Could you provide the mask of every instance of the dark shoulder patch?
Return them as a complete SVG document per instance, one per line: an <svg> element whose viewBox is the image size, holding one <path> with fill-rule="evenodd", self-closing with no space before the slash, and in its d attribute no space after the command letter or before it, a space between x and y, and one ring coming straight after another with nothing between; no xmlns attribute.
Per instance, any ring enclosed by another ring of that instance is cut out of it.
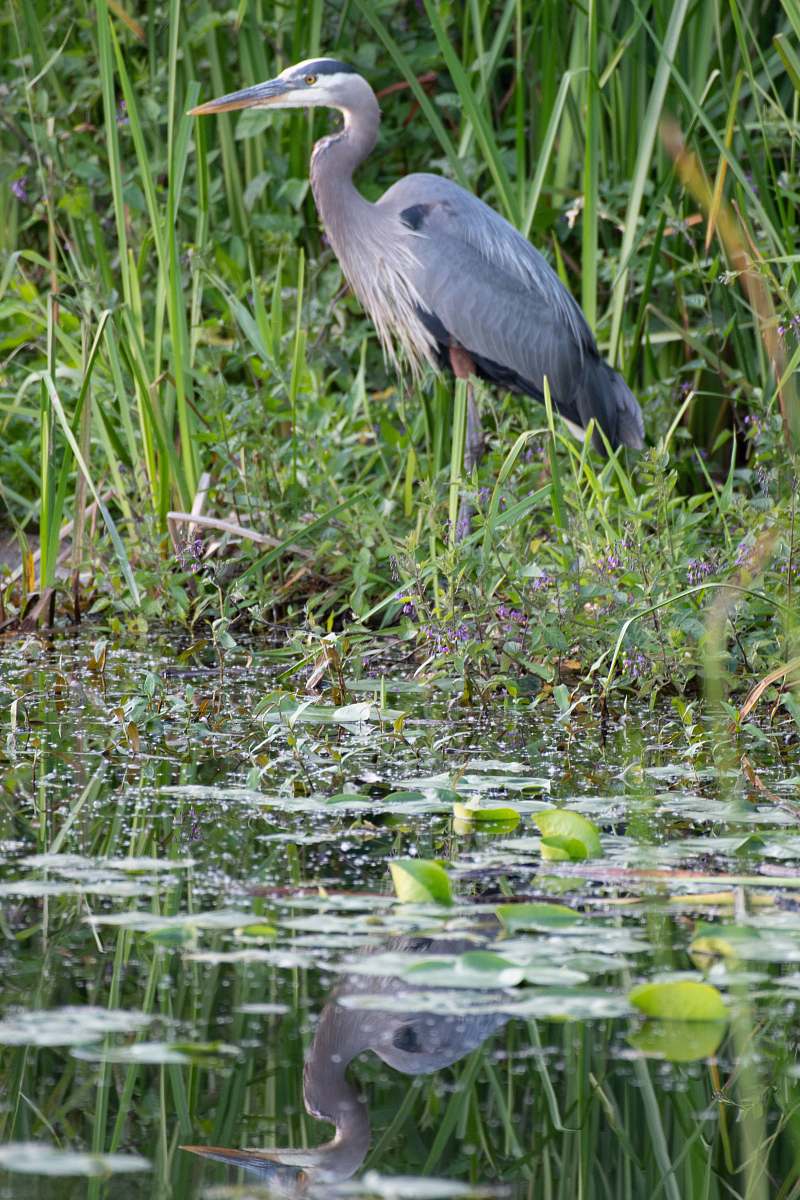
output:
<svg viewBox="0 0 800 1200"><path fill-rule="evenodd" d="M396 1030L392 1038L392 1043L395 1048L403 1052L412 1054L420 1052L421 1048L418 1036L413 1026L409 1025L404 1025Z"/></svg>
<svg viewBox="0 0 800 1200"><path fill-rule="evenodd" d="M413 230L418 230L423 224L426 218L430 213L432 208L432 204L420 203L409 207L401 211L399 215L404 224Z"/></svg>
<svg viewBox="0 0 800 1200"><path fill-rule="evenodd" d="M305 64L302 69L303 75L310 74L322 75L347 74L357 74L356 69L351 65L335 59L322 59Z"/></svg>

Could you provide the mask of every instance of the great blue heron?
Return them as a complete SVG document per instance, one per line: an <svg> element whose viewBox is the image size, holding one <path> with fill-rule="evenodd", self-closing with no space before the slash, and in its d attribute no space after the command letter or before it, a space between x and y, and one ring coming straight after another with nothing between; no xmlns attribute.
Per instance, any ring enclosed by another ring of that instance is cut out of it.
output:
<svg viewBox="0 0 800 1200"><path fill-rule="evenodd" d="M603 361L581 309L546 261L515 228L491 208L451 180L432 174L410 174L392 185L375 204L367 201L353 184L352 174L376 146L381 112L372 87L350 65L329 57L303 61L271 79L193 108L193 116L250 108L334 107L344 114L343 130L318 140L311 156L310 184L322 222L348 283L374 322L386 355L396 367L403 356L416 374L425 362L469 381L471 375L542 401L546 375L556 410L572 425L584 430L593 417L612 447L644 444L641 408L621 376ZM482 447L479 419L470 387L465 458L468 476L479 459Z"/></svg>
<svg viewBox="0 0 800 1200"><path fill-rule="evenodd" d="M358 1170L370 1148L371 1132L366 1102L346 1074L351 1061L368 1049L393 1068L408 1075L428 1074L452 1064L479 1046L507 1022L509 1014L502 1012L501 997L496 995L497 1009L460 1015L415 1008L414 997L420 989L392 975L350 974L325 1005L304 1064L303 1086L305 1106L312 1115L335 1125L335 1138L313 1149L242 1149L208 1146L181 1147L205 1158L236 1165L260 1176L277 1194L294 1197L304 1194L309 1186L346 1180ZM484 945L497 931L497 923L488 917L470 933L435 938L412 936L394 937L375 949L391 955L450 956ZM385 1009L376 1004L363 1008L348 1006L341 1001L358 996L387 1000Z"/></svg>

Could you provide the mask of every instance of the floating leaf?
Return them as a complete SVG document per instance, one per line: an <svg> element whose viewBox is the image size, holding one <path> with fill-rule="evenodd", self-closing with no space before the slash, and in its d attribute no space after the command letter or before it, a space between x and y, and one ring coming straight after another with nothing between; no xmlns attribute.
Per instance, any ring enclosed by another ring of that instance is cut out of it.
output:
<svg viewBox="0 0 800 1200"><path fill-rule="evenodd" d="M466 952L454 958L439 958L414 964L404 972L405 977L417 986L442 986L462 988L499 988L514 987L521 983L525 977L524 970L504 957L491 951L478 950Z"/></svg>
<svg viewBox="0 0 800 1200"><path fill-rule="evenodd" d="M542 834L542 857L553 860L594 858L602 856L602 847L598 829L592 821L580 814L564 809L551 809L533 814L533 819Z"/></svg>
<svg viewBox="0 0 800 1200"><path fill-rule="evenodd" d="M511 932L521 929L530 929L546 932L563 929L576 924L579 920L579 915L565 905L543 902L536 903L510 904L498 906L495 911L505 927Z"/></svg>
<svg viewBox="0 0 800 1200"><path fill-rule="evenodd" d="M695 1020L647 1020L639 1031L629 1038L630 1043L645 1056L662 1059L675 1063L696 1061L709 1058L715 1054L725 1033L726 1023L722 1020L711 1021Z"/></svg>
<svg viewBox="0 0 800 1200"><path fill-rule="evenodd" d="M684 979L674 981L645 983L633 988L629 995L630 1002L648 1016L663 1020L715 1022L727 1020L727 1010L722 996L716 987L705 982Z"/></svg>
<svg viewBox="0 0 800 1200"><path fill-rule="evenodd" d="M395 860L389 864L393 882L398 899L403 903L411 903L420 904L435 903L448 905L452 903L452 892L449 876L445 870L438 862L408 858Z"/></svg>
<svg viewBox="0 0 800 1200"><path fill-rule="evenodd" d="M106 1175L151 1170L151 1164L145 1159L137 1155L121 1154L93 1154L59 1150L49 1144L40 1142L8 1143L0 1148L0 1168L21 1173L51 1176L82 1176L97 1177Z"/></svg>
<svg viewBox="0 0 800 1200"><path fill-rule="evenodd" d="M146 1014L134 1011L125 1011L89 1006L68 1006L49 1010L30 1010L9 1015L0 1024L0 1044L6 1045L67 1046L92 1042L114 1033L134 1033L149 1023L150 1019Z"/></svg>
<svg viewBox="0 0 800 1200"><path fill-rule="evenodd" d="M506 826L512 826L517 824L520 818L520 814L516 809L509 807L481 808L474 804L456 802L453 806L454 817L458 822L469 825L476 824L483 825L502 824Z"/></svg>

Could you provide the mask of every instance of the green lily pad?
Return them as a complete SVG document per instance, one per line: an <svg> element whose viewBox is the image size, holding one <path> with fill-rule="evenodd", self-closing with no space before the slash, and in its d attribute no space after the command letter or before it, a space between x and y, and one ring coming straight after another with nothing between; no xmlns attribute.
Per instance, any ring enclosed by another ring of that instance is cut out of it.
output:
<svg viewBox="0 0 800 1200"><path fill-rule="evenodd" d="M663 1020L687 1022L727 1022L727 1010L721 993L710 983L692 980L678 980L676 981L645 983L633 988L629 995L630 1002L647 1016Z"/></svg>
<svg viewBox="0 0 800 1200"><path fill-rule="evenodd" d="M530 929L546 932L562 929L575 924L579 921L579 917L569 906L544 902L537 903L509 904L498 906L495 911L498 917L510 932L520 929Z"/></svg>
<svg viewBox="0 0 800 1200"><path fill-rule="evenodd" d="M651 1020L646 1021L640 1030L629 1038L630 1044L644 1055L676 1063L689 1062L707 1059L715 1054L723 1038L726 1027L725 1021Z"/></svg>
<svg viewBox="0 0 800 1200"><path fill-rule="evenodd" d="M577 860L602 856L602 847L598 829L592 821L580 814L564 809L551 809L533 814L533 819L542 834L541 843L542 857L552 860Z"/></svg>
<svg viewBox="0 0 800 1200"><path fill-rule="evenodd" d="M509 807L481 808L476 805L456 801L453 805L453 816L458 821L470 824L494 824L515 825L519 822L520 814L516 809Z"/></svg>
<svg viewBox="0 0 800 1200"><path fill-rule="evenodd" d="M449 876L443 867L436 861L412 859L396 859L389 864L396 895L402 903L427 904L433 903L448 905L452 904L452 891Z"/></svg>

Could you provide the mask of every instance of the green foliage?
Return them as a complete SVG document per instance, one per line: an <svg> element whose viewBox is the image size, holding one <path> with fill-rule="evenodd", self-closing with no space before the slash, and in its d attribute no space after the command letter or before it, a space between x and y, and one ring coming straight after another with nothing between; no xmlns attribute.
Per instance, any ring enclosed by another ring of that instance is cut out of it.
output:
<svg viewBox="0 0 800 1200"><path fill-rule="evenodd" d="M630 1001L645 1015L663 1020L712 1022L727 1020L727 1010L723 999L717 988L705 982L684 979L680 980L640 984L630 992Z"/></svg>
<svg viewBox="0 0 800 1200"><path fill-rule="evenodd" d="M446 871L442 865L436 862L416 859L399 859L389 863L392 879L398 899L403 903L452 905L452 892L450 880Z"/></svg>
<svg viewBox="0 0 800 1200"><path fill-rule="evenodd" d="M427 1L395 10L382 4L212 7L168 2L125 20L118 5L76 3L69 27L41 0L23 0L0 16L5 123L0 131L0 338L6 357L0 377L0 505L17 539L0 611L18 620L35 592L58 588L58 620L79 601L122 627L177 620L229 653L238 632L283 623L317 639L335 627L400 635L431 675L459 673L467 700L504 692L554 704L562 721L595 690L696 691L705 675L716 699L797 652L796 455L789 446L797 344L796 13L789 2L744 12L736 2L572 5ZM341 275L322 237L307 182L309 150L329 121L325 114L242 112L200 122L185 116L190 106L320 51L350 59L384 95L382 143L358 177L371 200L406 171L437 169L467 185L534 239L584 306L605 354L621 367L642 402L650 447L642 456L601 460L534 402L498 393L482 397L490 451L474 480L462 478L464 395L439 382L412 388L385 369L364 314L340 289ZM712 188L716 228L710 228L688 174L677 170L658 131L666 114L677 122ZM176 547L167 537L167 513L195 503L267 541L175 524ZM454 525L463 491L477 508L471 535L457 543ZM750 257L746 270L719 232L729 211ZM73 551L62 554L61 527L75 518ZM42 550L38 569L25 558L28 542Z"/></svg>

